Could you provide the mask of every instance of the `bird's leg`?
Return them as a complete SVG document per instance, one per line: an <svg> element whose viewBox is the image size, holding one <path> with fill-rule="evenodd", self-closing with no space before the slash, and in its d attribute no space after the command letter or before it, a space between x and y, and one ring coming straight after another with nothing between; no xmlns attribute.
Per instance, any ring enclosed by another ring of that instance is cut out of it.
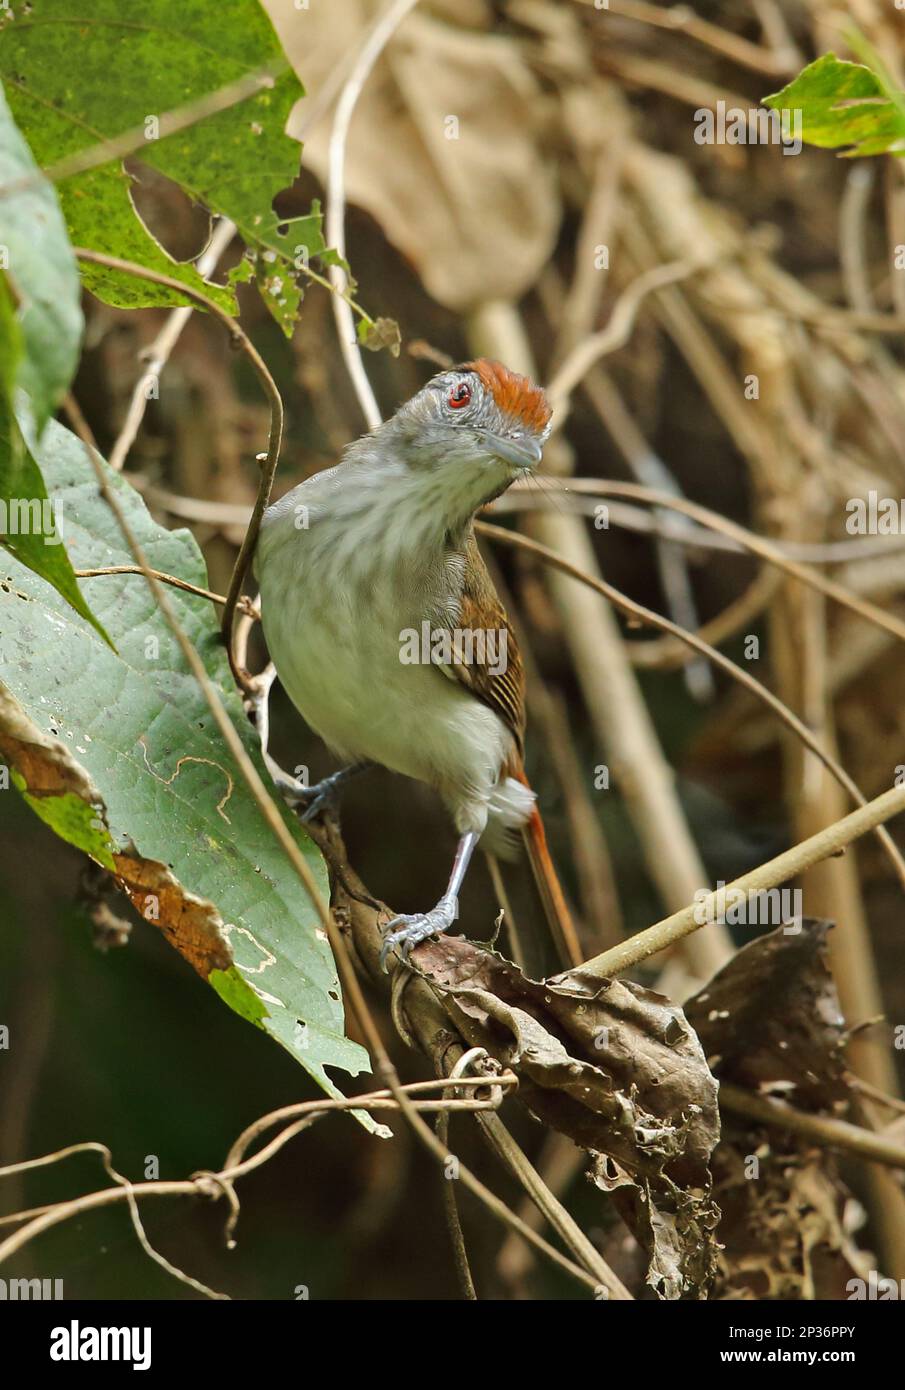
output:
<svg viewBox="0 0 905 1390"><path fill-rule="evenodd" d="M347 766L324 778L310 787L304 785L297 779L287 779L281 787L290 805L295 809L305 808L301 811L301 821L306 822L310 821L327 810L335 810L338 805L340 789L353 777L367 770L372 764L366 761Z"/></svg>
<svg viewBox="0 0 905 1390"><path fill-rule="evenodd" d="M388 923L380 952L380 965L385 971L387 956L391 951L402 946L402 959L406 960L413 947L430 937L446 931L453 925L458 915L458 893L463 881L475 846L479 837L472 831L460 837L447 889L435 907L427 913L397 916Z"/></svg>
<svg viewBox="0 0 905 1390"><path fill-rule="evenodd" d="M265 763L275 785L293 809L305 808L301 818L304 823L311 820L328 808L335 809L338 803L338 794L341 787L348 779L373 765L367 760L351 765L332 774L310 787L281 768L269 752L269 703L270 691L276 677L275 667L271 666L257 679L250 703L261 742L261 749Z"/></svg>

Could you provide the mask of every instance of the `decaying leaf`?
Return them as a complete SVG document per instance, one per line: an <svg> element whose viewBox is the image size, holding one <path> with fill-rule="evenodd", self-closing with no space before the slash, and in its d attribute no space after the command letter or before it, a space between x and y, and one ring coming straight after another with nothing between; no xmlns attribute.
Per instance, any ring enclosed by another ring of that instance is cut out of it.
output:
<svg viewBox="0 0 905 1390"><path fill-rule="evenodd" d="M870 1262L855 1246L854 1231L864 1215L840 1179L834 1154L806 1139L747 1120L743 1115L724 1112L722 1138L713 1160L714 1192L723 1212L718 1298L845 1298L845 1283L853 1274L865 1277ZM778 1094L803 1110L837 1114L849 1098L844 1069L844 1023L827 961L828 922L804 920L797 935L779 929L747 944L686 1007L718 1079L762 1093Z"/></svg>
<svg viewBox="0 0 905 1390"><path fill-rule="evenodd" d="M710 1194L709 1158L719 1136L717 1089L700 1044L678 1005L634 983L615 979L604 983L576 969L540 983L526 979L512 963L467 941L451 937L422 947L414 954L462 1035L473 1045L483 1046L520 1076L520 1097L540 1122L568 1136L594 1156L593 1182L611 1193L649 1257L648 1283L663 1298L703 1296L712 1280L716 1260L715 1227L720 1215Z"/></svg>
<svg viewBox="0 0 905 1390"><path fill-rule="evenodd" d="M233 972L233 957L218 913L212 904L186 890L163 863L143 858L131 843L117 847L108 833L103 799L89 777L62 741L45 733L32 722L6 688L0 682L0 757L9 767L23 795L35 812L63 837L108 869L139 913L156 924L205 980L213 970ZM236 976L237 987L244 986L240 976Z"/></svg>
<svg viewBox="0 0 905 1390"><path fill-rule="evenodd" d="M406 17L361 94L350 129L345 168L348 201L369 211L395 246L413 263L428 293L447 307L462 311L492 299L517 299L533 285L554 247L560 212L553 160L542 148L542 95L516 41L494 33L469 32L415 11ZM342 6L312 5L301 20L292 8L270 3L266 6L287 52L310 91L319 91L356 47L363 29L379 11L379 4L348 0ZM324 181L327 169L330 122L305 130L305 105L299 105L290 117L287 132L305 138L303 162Z"/></svg>
<svg viewBox="0 0 905 1390"><path fill-rule="evenodd" d="M781 1132L745 1124L743 1117L723 1115L723 1137L713 1159L714 1193L721 1210L719 1272L712 1297L735 1299L845 1299L845 1285L852 1276L866 1278L869 1267L876 1267L876 1258L857 1249L855 1234L866 1215L840 1178L835 1160L826 1150Z"/></svg>
<svg viewBox="0 0 905 1390"><path fill-rule="evenodd" d="M380 316L372 323L360 321L358 327L358 338L361 345L372 351L389 350L392 356L398 357L401 349L401 331L397 322L391 318Z"/></svg>
<svg viewBox="0 0 905 1390"><path fill-rule="evenodd" d="M696 1031L718 1078L751 1089L777 1093L803 1109L832 1110L849 1099L844 1070L845 1027L826 955L830 922L805 919L797 933L781 927L745 945L686 1006L686 1014Z"/></svg>

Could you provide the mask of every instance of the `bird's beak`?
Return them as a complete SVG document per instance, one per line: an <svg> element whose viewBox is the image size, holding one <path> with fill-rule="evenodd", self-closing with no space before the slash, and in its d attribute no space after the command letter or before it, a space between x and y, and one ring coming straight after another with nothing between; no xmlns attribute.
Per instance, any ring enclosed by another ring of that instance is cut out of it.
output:
<svg viewBox="0 0 905 1390"><path fill-rule="evenodd" d="M509 438L489 432L484 432L484 441L490 453L517 468L522 469L533 469L539 465L542 455L542 445L538 440L530 438Z"/></svg>

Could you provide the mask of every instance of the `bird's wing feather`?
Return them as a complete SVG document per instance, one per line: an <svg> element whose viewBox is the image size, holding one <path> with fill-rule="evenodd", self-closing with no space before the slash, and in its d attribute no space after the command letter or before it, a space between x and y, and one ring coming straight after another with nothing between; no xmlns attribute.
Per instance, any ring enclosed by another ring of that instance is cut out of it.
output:
<svg viewBox="0 0 905 1390"><path fill-rule="evenodd" d="M456 619L446 619L446 626L462 633L473 632L475 640L454 646L451 662L436 662L446 675L457 680L497 714L511 731L521 755L525 731L524 670L516 638L473 535L471 533L458 557L461 583ZM488 634L496 634L493 647L488 640Z"/></svg>

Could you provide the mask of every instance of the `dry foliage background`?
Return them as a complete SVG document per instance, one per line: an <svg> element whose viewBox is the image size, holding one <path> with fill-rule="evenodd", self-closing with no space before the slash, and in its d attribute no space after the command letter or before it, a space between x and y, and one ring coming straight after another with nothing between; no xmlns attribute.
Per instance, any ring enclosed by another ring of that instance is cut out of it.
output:
<svg viewBox="0 0 905 1390"><path fill-rule="evenodd" d="M550 472L639 483L691 499L772 539L855 594L901 616L905 573L903 545L854 542L844 527L850 497L905 495L905 370L899 341L905 296L893 249L905 241L905 182L895 159L846 162L823 150L695 143L694 112L720 101L748 109L828 48L848 57L842 26L855 21L905 87L905 16L881 0L697 3L682 23L644 0L612 0L606 10L575 0L422 0L387 46L357 103L346 153L346 248L363 303L401 325L402 355L366 354L366 367L384 415L421 386L434 362L486 353L552 382L573 352L610 322L628 287L657 267L673 267L672 283L651 284L625 334L560 397ZM667 961L652 959L579 1018L580 978L552 1003L463 947L424 956L424 965L464 990L451 1007L466 1042L505 1041L521 1064L521 1104L507 1101L506 1123L624 1285L635 1295L844 1297L845 1281L872 1268L905 1279L903 1165L872 1162L828 1132L790 1132L767 1120L749 1098L782 1097L802 1114L849 1121L897 1146L905 1142L894 1039L905 1009L901 938L903 886L871 836L801 876L808 925L799 938L706 928ZM487 543L531 657L528 764L589 958L843 816L852 804L838 782L755 695L670 638L621 621L600 598L525 553ZM81 862L0 798L2 914L31 928L0 943L0 1011L24 1031L28 1056L0 1100L0 1131L6 1163L98 1134L130 1175L157 1153L164 1176L208 1168L246 1122L299 1096L301 1072L265 1039L227 1013L144 923L123 951L94 954L75 895ZM639 602L706 636L786 702L871 799L891 785L905 756L904 654L896 636L710 532L672 544L652 533L669 513L615 497L606 530L581 517L602 499L544 491L522 494L516 524ZM224 1257L218 1212L147 1211L147 1232L175 1263L236 1297L392 1297L456 1297L437 1168L395 1116L393 1143L379 1143L344 1119L321 1124L244 1182L240 1246ZM167 526L189 525L204 547L212 590L224 592L256 488L251 460L268 425L246 370L205 315L191 316L129 455L126 474ZM329 294L312 286L290 343L243 288L244 323L277 379L288 411L278 491L332 462L365 423L340 353ZM397 912L432 902L446 873L451 831L428 792L380 772L349 789L333 854ZM308 92L289 128L305 135L302 176L277 209L291 217L324 193L336 76L380 7L358 0L296 8L271 0L271 18ZM69 1296L192 1297L142 1255L121 1210L65 1225L19 1256L10 1273L64 1272ZM142 356L165 318L156 311L120 312L88 299L88 339L74 391L105 454L122 428ZM462 1194L461 1215L475 1282L482 1295L571 1297L576 1287ZM171 183L141 170L140 210L172 255L197 256L208 221ZM563 1075L563 1055L593 1058L595 1028L615 1029L609 1075L590 1120ZM271 747L283 765L333 771L327 755L277 692ZM516 1181L490 1165L477 1126L454 1116L452 1147L530 1221L535 1218ZM556 969L524 884L511 885L529 975ZM677 1042L648 986L685 1000L689 1007L675 1095L654 1104ZM463 892L461 925L472 939L488 937L498 900L480 869ZM638 1126L642 1113L664 1123L653 1157L600 1144L600 1124ZM404 1079L432 1073L395 1035L379 985L370 996ZM707 1057L724 1088L723 1127L708 1193L705 1164L717 1130ZM41 1202L72 1192L71 1178L44 1174ZM589 1181L567 1135L596 1151ZM670 1128L692 1102L700 1108L687 1134ZM251 666L265 660L253 634Z"/></svg>

